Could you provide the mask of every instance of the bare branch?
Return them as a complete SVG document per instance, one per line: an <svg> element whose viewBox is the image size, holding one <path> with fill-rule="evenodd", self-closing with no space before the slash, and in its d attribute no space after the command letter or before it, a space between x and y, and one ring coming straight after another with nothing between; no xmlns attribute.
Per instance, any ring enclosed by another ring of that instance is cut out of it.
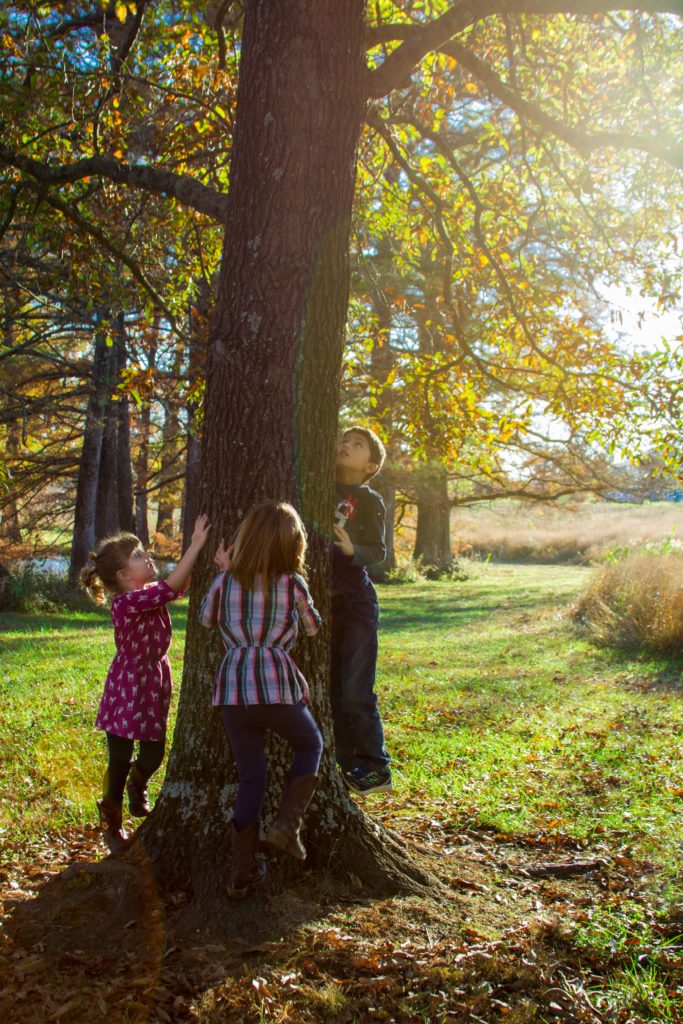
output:
<svg viewBox="0 0 683 1024"><path fill-rule="evenodd" d="M11 191L9 205L7 213L0 227L0 243L12 223L16 210L18 202L18 198L21 190L21 186L20 184Z"/></svg>
<svg viewBox="0 0 683 1024"><path fill-rule="evenodd" d="M495 12L500 6L500 1L478 3L474 0L465 0L456 4L442 15L425 25L410 31L402 45L392 52L377 69L369 74L369 97L377 100L404 84L416 66L425 55L438 49L450 39L471 25Z"/></svg>
<svg viewBox="0 0 683 1024"><path fill-rule="evenodd" d="M642 0L629 3L623 0L536 0L461 0L439 17L423 25L384 25L368 30L368 42L370 46L396 39L402 40L402 44L392 52L377 69L369 73L369 97L377 100L405 83L421 59L429 53L440 49L451 39L472 25L494 15L518 14L541 15L563 14L572 15L588 15L626 9L650 14L665 13L681 16L681 0Z"/></svg>
<svg viewBox="0 0 683 1024"><path fill-rule="evenodd" d="M173 197L182 204L208 216L221 223L225 222L227 197L222 193L203 184L190 176L178 174L161 168L123 162L107 156L96 156L79 160L71 164L53 165L16 153L8 147L0 144L0 165L15 167L47 187L71 183L90 177L103 177L114 182L140 188L159 195Z"/></svg>
<svg viewBox="0 0 683 1024"><path fill-rule="evenodd" d="M503 82L492 68L457 41L452 40L439 50L450 56L475 77L494 95L518 114L560 138L584 155L598 148L625 148L641 150L661 159L678 168L683 168L683 147L670 140L663 140L653 136L631 135L626 132L597 131L589 132L567 125L555 116L546 112L537 105L526 100Z"/></svg>
<svg viewBox="0 0 683 1024"><path fill-rule="evenodd" d="M174 332L180 337L183 337L176 324L175 316L169 308L162 297L148 280L137 263L115 245L109 237L97 226L82 216L74 206L63 201L48 191L37 186L31 186L42 198L49 205L60 212L82 230L97 240L112 255L130 270L134 278L139 282L168 320Z"/></svg>

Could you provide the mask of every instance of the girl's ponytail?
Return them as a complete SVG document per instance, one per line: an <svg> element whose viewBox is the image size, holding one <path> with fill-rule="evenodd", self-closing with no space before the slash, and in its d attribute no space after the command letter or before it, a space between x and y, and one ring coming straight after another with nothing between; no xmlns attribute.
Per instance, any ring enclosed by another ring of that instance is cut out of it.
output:
<svg viewBox="0 0 683 1024"><path fill-rule="evenodd" d="M90 596L96 604L101 605L105 603L105 589L95 565L91 563L83 567L80 572L79 579L79 584ZM89 557L94 561L96 556L92 552Z"/></svg>
<svg viewBox="0 0 683 1024"><path fill-rule="evenodd" d="M135 549L141 546L138 538L131 533L123 532L104 539L89 556L90 562L80 572L79 581L81 586L99 606L104 604L106 593L116 593L118 589L117 573L125 567L128 558Z"/></svg>

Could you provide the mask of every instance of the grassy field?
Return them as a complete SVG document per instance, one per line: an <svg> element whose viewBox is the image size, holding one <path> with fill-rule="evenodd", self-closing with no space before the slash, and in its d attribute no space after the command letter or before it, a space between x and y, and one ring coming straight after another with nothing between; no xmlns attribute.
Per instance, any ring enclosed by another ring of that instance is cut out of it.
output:
<svg viewBox="0 0 683 1024"><path fill-rule="evenodd" d="M683 537L683 506L668 501L646 502L637 505L596 500L576 500L567 498L555 503L534 505L509 499L453 509L451 526L452 539L456 552L465 556L505 562L588 564L601 559L608 552L631 550L645 544L658 544L668 540L680 544ZM409 543L415 536L409 529L404 539ZM403 522L410 523L410 518L406 517Z"/></svg>
<svg viewBox="0 0 683 1024"><path fill-rule="evenodd" d="M379 688L397 787L394 797L369 802L372 810L405 836L424 836L427 826L455 840L474 833L525 848L569 849L619 865L632 876L631 888L616 895L606 884L572 920L573 945L604 961L603 995L615 1021L677 1021L681 977L671 969L671 921L678 913L683 803L683 660L621 655L581 639L566 611L589 577L580 567L479 565L468 581L387 587L381 590L382 623ZM103 738L91 729L114 642L106 613L96 611L48 615L0 614L0 836L6 879L17 862L28 859L58 832L94 823L94 799L104 763ZM174 607L173 668L179 682L186 609ZM447 1019L437 1015L414 1018L423 1021ZM547 1019L530 1014L515 1021Z"/></svg>

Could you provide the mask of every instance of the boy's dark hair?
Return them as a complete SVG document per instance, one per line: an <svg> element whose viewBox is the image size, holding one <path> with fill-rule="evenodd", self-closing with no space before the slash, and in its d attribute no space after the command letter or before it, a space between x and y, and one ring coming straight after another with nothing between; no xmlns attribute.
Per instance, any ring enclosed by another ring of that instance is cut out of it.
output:
<svg viewBox="0 0 683 1024"><path fill-rule="evenodd" d="M371 457L371 461L378 466L374 473L368 475L365 479L366 481L371 479L379 473L386 459L386 452L384 444L376 433L370 429L362 426L354 425L344 430L343 437L345 437L351 433L357 433L363 436L367 440Z"/></svg>

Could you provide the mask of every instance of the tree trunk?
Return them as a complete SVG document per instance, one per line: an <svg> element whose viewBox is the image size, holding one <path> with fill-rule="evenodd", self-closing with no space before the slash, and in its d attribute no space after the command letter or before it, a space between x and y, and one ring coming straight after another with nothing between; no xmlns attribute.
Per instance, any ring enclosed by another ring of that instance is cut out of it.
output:
<svg viewBox="0 0 683 1024"><path fill-rule="evenodd" d="M371 578L377 582L384 582L387 578L387 574L396 567L395 541L396 502L396 486L392 469L390 465L382 471L377 479L372 481L371 485L383 498L386 510L385 529L386 556L383 562L370 568Z"/></svg>
<svg viewBox="0 0 683 1024"><path fill-rule="evenodd" d="M69 574L70 582L76 584L81 569L85 564L95 543L95 513L103 435L103 418L107 395L107 370L110 357L103 332L99 330L95 333L91 390L86 413L83 444L79 466L74 518L74 527Z"/></svg>
<svg viewBox="0 0 683 1024"><path fill-rule="evenodd" d="M417 508L417 525L414 558L420 560L428 576L435 578L451 570L455 561L451 548L450 535L450 515L451 509L449 500L447 475L444 467L440 465L433 465L420 472Z"/></svg>
<svg viewBox="0 0 683 1024"><path fill-rule="evenodd" d="M117 433L118 467L117 486L119 529L131 532L135 531L135 520L133 500L133 482L130 435L130 402L127 392L123 390L117 402ZM118 313L115 322L115 333L117 352L117 366L118 382L122 380L127 364L127 343L124 313Z"/></svg>
<svg viewBox="0 0 683 1024"><path fill-rule="evenodd" d="M95 532L97 541L120 530L119 507L119 454L118 450L119 426L117 404L114 400L114 393L118 376L118 350L115 342L106 348L105 361L105 398L103 416L103 433L97 487L95 521Z"/></svg>
<svg viewBox="0 0 683 1024"><path fill-rule="evenodd" d="M329 550L333 503L333 472L344 322L348 296L348 240L354 188L356 151L364 110L364 0L254 0L246 5L223 263L209 344L200 505L211 517L214 539L229 537L248 508L264 498L290 499L309 522L312 592L326 620L329 616ZM208 546L194 575L179 712L166 779L155 811L143 829L143 842L164 884L191 884L205 907L224 889L228 847L228 823L235 792L235 772L217 713L210 708L210 682L219 658L218 645L197 622L198 602L212 575L213 546ZM321 784L304 824L310 864L342 874L344 866L373 888L397 889L411 877L422 877L393 840L370 824L348 795L334 766L328 684L328 625L316 639L301 645L296 656L311 686L312 707L326 739ZM266 817L272 813L290 755L275 739L269 745L271 772ZM272 859L273 873L295 870L277 856Z"/></svg>
<svg viewBox="0 0 683 1024"><path fill-rule="evenodd" d="M0 507L0 539L8 543L19 544L22 540L18 509L12 485L10 480L10 491L5 500ZM6 446L7 454L10 465L19 455L21 436L21 430L18 421L10 421L7 427L7 441Z"/></svg>
<svg viewBox="0 0 683 1024"><path fill-rule="evenodd" d="M152 393L144 396L138 423L138 440L135 463L135 532L144 547L149 547L150 541L148 519L149 448L151 421L151 409ZM155 323L148 352L148 366L153 376L155 370L158 339L158 323Z"/></svg>
<svg viewBox="0 0 683 1024"><path fill-rule="evenodd" d="M390 390L385 388L387 380L394 367L395 356L390 343L392 323L392 309L384 288L384 279L392 258L391 241L386 234L377 241L376 272L369 280L369 297L376 320L376 331L371 356L372 379L379 387L375 415L382 434L388 440L385 466L376 481L372 481L371 485L383 497L386 510L385 527L386 556L383 562L371 568L371 577L380 583L396 565L395 548L396 489L394 469L392 465L394 425L393 406L393 396Z"/></svg>
<svg viewBox="0 0 683 1024"><path fill-rule="evenodd" d="M196 393L198 381L205 374L206 354L206 328L210 322L210 314L213 298L208 284L203 280L199 283L197 298L190 310L190 327L188 379L189 395L187 406L187 446L184 491L184 499L182 507L182 528L184 549L189 543L195 520L200 511L198 504L201 479L201 459L200 408Z"/></svg>
<svg viewBox="0 0 683 1024"><path fill-rule="evenodd" d="M162 432L161 462L158 495L158 508L156 524L156 532L170 538L174 532L174 512L178 508L180 488L176 478L180 470L179 456L181 428L177 402L170 397L165 403L165 417Z"/></svg>
<svg viewBox="0 0 683 1024"><path fill-rule="evenodd" d="M135 532L144 547L149 547L150 541L148 519L148 500L147 491L149 475L149 440L151 421L151 403L146 401L142 407L139 420L139 433L135 465Z"/></svg>
<svg viewBox="0 0 683 1024"><path fill-rule="evenodd" d="M0 539L10 543L20 543L22 538L17 505L13 486L10 481L10 490L0 508ZM5 298L3 324L3 338L7 351L11 351L14 345L14 336L15 310L19 305L18 295L16 287L11 289ZM21 439L21 428L17 420L8 422L7 431L6 451L10 465L19 454Z"/></svg>

